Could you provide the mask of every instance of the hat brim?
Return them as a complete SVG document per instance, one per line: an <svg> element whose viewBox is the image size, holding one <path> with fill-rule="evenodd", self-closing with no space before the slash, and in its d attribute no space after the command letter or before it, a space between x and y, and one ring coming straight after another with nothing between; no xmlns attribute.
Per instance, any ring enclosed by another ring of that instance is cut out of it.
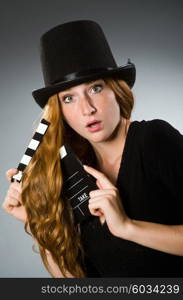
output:
<svg viewBox="0 0 183 300"><path fill-rule="evenodd" d="M61 91L65 90L82 83L87 82L101 78L112 77L122 79L128 84L130 88L132 88L135 82L136 76L136 69L134 64L132 63L131 63L124 66L115 68L110 70L107 70L102 72L98 72L83 76L80 76L71 80L64 81L33 91L32 94L37 104L43 109L48 100L48 98L57 93Z"/></svg>

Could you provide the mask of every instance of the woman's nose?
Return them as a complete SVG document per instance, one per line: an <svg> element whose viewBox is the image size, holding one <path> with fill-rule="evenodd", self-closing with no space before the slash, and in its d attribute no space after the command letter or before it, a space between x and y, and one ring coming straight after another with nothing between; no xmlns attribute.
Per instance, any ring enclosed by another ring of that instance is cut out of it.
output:
<svg viewBox="0 0 183 300"><path fill-rule="evenodd" d="M95 111L96 113L96 108L93 104L89 96L83 96L80 100L80 108L83 115L89 115L94 113Z"/></svg>

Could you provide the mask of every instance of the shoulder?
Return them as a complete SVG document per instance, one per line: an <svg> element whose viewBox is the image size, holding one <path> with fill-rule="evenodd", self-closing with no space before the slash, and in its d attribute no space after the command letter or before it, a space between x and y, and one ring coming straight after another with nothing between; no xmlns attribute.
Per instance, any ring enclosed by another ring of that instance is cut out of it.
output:
<svg viewBox="0 0 183 300"><path fill-rule="evenodd" d="M156 133L160 134L164 132L169 132L173 130L176 130L171 124L164 120L160 119L151 119L153 120L132 121L130 125L135 128L136 133L145 134L156 134Z"/></svg>
<svg viewBox="0 0 183 300"><path fill-rule="evenodd" d="M160 119L151 119L153 120L148 120L136 121L130 122L133 124L137 126L140 130L144 130L145 133L156 133L171 132L175 131L181 133L174 127L168 122L164 120Z"/></svg>
<svg viewBox="0 0 183 300"><path fill-rule="evenodd" d="M141 145L145 143L158 143L162 141L162 138L166 138L165 139L169 136L178 135L180 134L178 130L174 128L171 124L164 120L160 119L152 119L154 120L149 120L135 121L131 122L131 123L130 127L133 128L131 135L133 135L134 139L137 141L135 142L140 142Z"/></svg>
<svg viewBox="0 0 183 300"><path fill-rule="evenodd" d="M168 122L164 120L160 119L152 119L154 120L145 121L141 121L143 125L143 141L142 141L145 154L146 152L153 154L151 155L157 154L161 156L165 155L166 151L166 155L175 153L180 152L178 153L183 153L183 136L179 131L178 129L177 129Z"/></svg>
<svg viewBox="0 0 183 300"><path fill-rule="evenodd" d="M160 145L164 143L183 143L183 136L178 129L177 129L172 125L168 122L164 120L160 119L152 119L154 120L145 121L145 131L144 136L147 141L157 143Z"/></svg>
<svg viewBox="0 0 183 300"><path fill-rule="evenodd" d="M139 149L145 156L149 155L152 157L156 154L162 154L162 156L165 151L170 154L177 152L183 153L183 135L173 126L168 122L164 120L160 119L154 119L152 120L132 121L130 127L129 134L130 138L127 140L130 147L135 145L134 149Z"/></svg>
<svg viewBox="0 0 183 300"><path fill-rule="evenodd" d="M168 122L164 120L160 119L152 119L154 120L145 121L145 124L148 131L160 134L163 133L174 133L172 132L180 133L175 127Z"/></svg>

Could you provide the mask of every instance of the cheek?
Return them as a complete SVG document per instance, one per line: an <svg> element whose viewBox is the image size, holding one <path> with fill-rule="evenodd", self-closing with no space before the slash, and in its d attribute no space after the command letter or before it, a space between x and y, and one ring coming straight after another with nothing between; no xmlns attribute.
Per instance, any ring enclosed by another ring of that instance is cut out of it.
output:
<svg viewBox="0 0 183 300"><path fill-rule="evenodd" d="M117 119L116 118L120 117L120 108L118 103L114 95L111 93L110 97L106 98L107 99L104 99L108 101L105 101L105 105L104 109L108 115L109 115L111 119L113 118Z"/></svg>
<svg viewBox="0 0 183 300"><path fill-rule="evenodd" d="M61 107L62 115L64 120L71 128L77 132L79 131L78 113L75 110L73 106L72 107L68 105L68 106L61 103Z"/></svg>
<svg viewBox="0 0 183 300"><path fill-rule="evenodd" d="M78 116L78 114L75 114L73 111L65 109L65 111L63 108L62 113L63 111L63 117L66 122L73 130L78 131L79 127Z"/></svg>
<svg viewBox="0 0 183 300"><path fill-rule="evenodd" d="M74 118L74 111L73 113L72 109L70 109L65 105L66 106L62 106L62 114L65 121L70 124Z"/></svg>
<svg viewBox="0 0 183 300"><path fill-rule="evenodd" d="M76 118L72 115L69 115L65 116L65 119L68 124L74 129L75 129L76 124L77 126Z"/></svg>
<svg viewBox="0 0 183 300"><path fill-rule="evenodd" d="M115 102L112 108L112 110L111 115L113 112L114 117L118 118L119 116L120 118L120 109L119 105L116 101L115 99Z"/></svg>

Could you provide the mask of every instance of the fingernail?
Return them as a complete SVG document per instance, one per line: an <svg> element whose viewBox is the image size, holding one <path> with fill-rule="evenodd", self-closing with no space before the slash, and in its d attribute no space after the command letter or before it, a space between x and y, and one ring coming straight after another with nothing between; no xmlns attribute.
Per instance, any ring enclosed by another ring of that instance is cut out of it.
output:
<svg viewBox="0 0 183 300"><path fill-rule="evenodd" d="M87 169L89 166L85 165L82 166Z"/></svg>

